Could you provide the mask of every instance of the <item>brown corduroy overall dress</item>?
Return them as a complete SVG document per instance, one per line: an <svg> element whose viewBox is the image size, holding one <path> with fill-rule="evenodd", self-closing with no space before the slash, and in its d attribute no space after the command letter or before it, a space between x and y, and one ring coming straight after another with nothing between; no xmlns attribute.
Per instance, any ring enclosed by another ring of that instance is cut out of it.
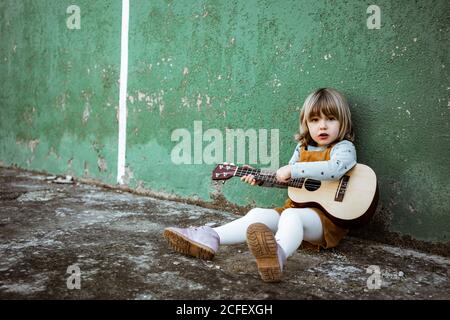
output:
<svg viewBox="0 0 450 320"><path fill-rule="evenodd" d="M348 233L348 229L344 229L336 225L319 209L315 208L310 208L317 212L321 220L323 228L323 241L320 243L312 243L305 241L302 242L301 248L315 249L319 251L321 246L326 249L337 246L343 237ZM329 145L324 151L309 151L303 146L301 147L300 156L297 162L304 162L325 161L330 160L330 155L333 145ZM288 198L285 202L284 207L273 208L280 214L287 208L296 208L300 207L299 205Z"/></svg>

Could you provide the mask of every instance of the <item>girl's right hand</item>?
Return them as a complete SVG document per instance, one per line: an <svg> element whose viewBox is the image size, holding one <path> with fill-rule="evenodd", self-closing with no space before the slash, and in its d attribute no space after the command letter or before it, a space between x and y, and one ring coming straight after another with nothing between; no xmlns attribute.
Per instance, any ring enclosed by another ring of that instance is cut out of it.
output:
<svg viewBox="0 0 450 320"><path fill-rule="evenodd" d="M252 185L258 184L259 186L262 182L263 181L259 181L255 179L253 175L250 174L248 175L243 176L240 178L242 182L243 181ZM243 165L243 168L247 168L254 169L254 168L248 165Z"/></svg>

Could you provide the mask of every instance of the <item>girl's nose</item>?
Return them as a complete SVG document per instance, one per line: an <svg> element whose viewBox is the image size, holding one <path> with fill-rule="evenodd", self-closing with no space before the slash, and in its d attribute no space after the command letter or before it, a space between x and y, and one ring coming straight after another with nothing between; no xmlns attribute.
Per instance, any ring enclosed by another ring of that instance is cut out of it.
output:
<svg viewBox="0 0 450 320"><path fill-rule="evenodd" d="M327 126L326 125L326 121L323 119L322 118L319 122L320 128L326 128Z"/></svg>

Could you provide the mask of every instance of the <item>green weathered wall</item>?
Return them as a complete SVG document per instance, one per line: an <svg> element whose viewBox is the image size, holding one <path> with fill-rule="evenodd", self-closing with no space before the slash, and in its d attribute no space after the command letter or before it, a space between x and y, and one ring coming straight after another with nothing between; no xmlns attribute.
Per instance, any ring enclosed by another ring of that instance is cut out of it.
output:
<svg viewBox="0 0 450 320"><path fill-rule="evenodd" d="M450 234L449 165L449 59L450 4L447 0L433 1L195 1L131 0L130 9L126 181L131 187L211 202L220 194L230 203L239 205L277 206L285 199L284 191L249 187L235 179L222 186L214 186L210 179L213 164L175 165L170 156L177 142L170 140L174 129L186 128L194 138L194 121L201 121L203 130L219 129L225 139L226 129L264 129L279 129L280 166L287 162L295 145L292 136L297 130L299 109L308 93L319 87L333 87L343 92L350 100L357 136L358 161L373 167L379 179L383 217L391 231L421 240L447 242ZM121 1L34 1L10 1L0 2L1 28L0 56L1 98L0 161L5 165L98 179L112 184L116 182L118 131L117 116L119 93ZM81 9L81 30L68 30L66 7L76 3ZM381 29L368 30L366 9L373 3L381 8Z"/></svg>
<svg viewBox="0 0 450 320"><path fill-rule="evenodd" d="M118 71L120 64L120 25L121 5L119 1L110 2L82 0L76 2L82 9L81 30L69 30L66 26L66 8L73 3L66 1L10 1L0 2L1 32L0 61L1 87L0 92L1 98L1 161L7 165L16 164L23 168L59 173L70 173L77 176L90 175L109 182L115 182L118 125L116 119L116 111L118 96Z"/></svg>

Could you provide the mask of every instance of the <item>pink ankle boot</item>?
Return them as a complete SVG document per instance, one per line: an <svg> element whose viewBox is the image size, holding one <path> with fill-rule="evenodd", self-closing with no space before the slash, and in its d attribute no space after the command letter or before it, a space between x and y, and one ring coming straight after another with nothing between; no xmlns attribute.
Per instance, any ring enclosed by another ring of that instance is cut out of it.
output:
<svg viewBox="0 0 450 320"><path fill-rule="evenodd" d="M211 228L207 226L203 226L201 227L180 228L170 227L165 229L163 236L167 239L169 244L175 251L191 256L206 260L212 260L218 249L220 240L219 235Z"/></svg>

